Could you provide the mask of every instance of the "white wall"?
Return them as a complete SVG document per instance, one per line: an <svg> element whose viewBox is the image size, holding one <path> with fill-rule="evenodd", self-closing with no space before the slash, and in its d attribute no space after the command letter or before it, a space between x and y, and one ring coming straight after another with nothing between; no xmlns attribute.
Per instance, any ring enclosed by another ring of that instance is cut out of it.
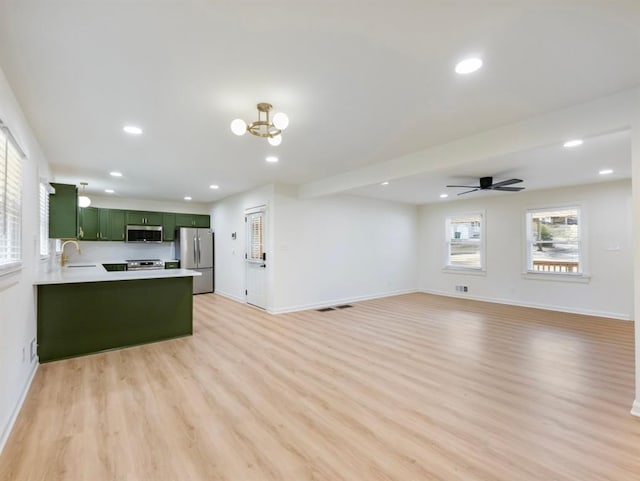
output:
<svg viewBox="0 0 640 481"><path fill-rule="evenodd" d="M420 226L419 244L420 254L419 288L426 292L448 295L456 295L485 300L626 319L633 319L633 266L631 184L630 179L575 187L483 197L479 194L468 200L421 206L419 210ZM534 280L522 277L525 265L524 228L524 209L582 203L584 222L588 232L583 236L587 244L587 258L591 280L587 283ZM445 216L455 213L474 212L482 210L486 213L486 276L444 272L444 234ZM469 286L468 294L456 293L454 286L460 284ZM609 250L618 244L621 250Z"/></svg>
<svg viewBox="0 0 640 481"><path fill-rule="evenodd" d="M261 206L267 206L266 219L266 231L267 239L273 239L274 200L274 185L268 185L226 198L214 204L210 211L212 226L215 236L215 289L216 293L244 302L245 276L245 269L244 258L246 238L244 217L246 209ZM273 305L273 262L267 262L268 294L267 309L271 309ZM265 246L268 259L272 259L272 247L268 241ZM234 231L237 236L235 240L231 238Z"/></svg>
<svg viewBox="0 0 640 481"><path fill-rule="evenodd" d="M332 305L364 299L415 291L417 276L416 266L417 206L348 195L335 195L311 199L299 199L291 188L276 185L275 206L275 247L274 258L276 262L274 302L273 311L279 312Z"/></svg>
<svg viewBox="0 0 640 481"><path fill-rule="evenodd" d="M29 358L29 344L36 335L35 291L32 284L34 275L40 264L39 254L38 187L40 177L47 178L49 174L48 165L2 71L0 69L0 118L10 129L27 156L23 163L22 245L23 269L17 273L0 276L0 452L4 445L36 366ZM23 360L23 347L27 352Z"/></svg>
<svg viewBox="0 0 640 481"><path fill-rule="evenodd" d="M633 250L635 254L633 259L634 277L634 293L635 299L640 300L640 90L638 90L635 99L632 103L634 110L634 115L632 123L632 163L633 229ZM635 399L631 413L640 417L640 302L636 301L635 306L635 318L637 321L635 324L635 360L636 368Z"/></svg>

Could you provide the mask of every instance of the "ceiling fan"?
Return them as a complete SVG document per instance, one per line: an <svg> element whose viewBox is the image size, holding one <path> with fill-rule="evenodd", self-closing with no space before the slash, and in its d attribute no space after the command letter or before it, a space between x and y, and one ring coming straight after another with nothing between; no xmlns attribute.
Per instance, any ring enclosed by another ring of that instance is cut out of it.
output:
<svg viewBox="0 0 640 481"><path fill-rule="evenodd" d="M513 184L524 182L520 179L510 179L495 183L493 183L493 177L481 177L479 180L479 185L475 186L461 185L448 185L445 187L463 187L473 189L456 194L458 195L462 195L480 190L492 190L516 192L524 189L524 187L507 187Z"/></svg>

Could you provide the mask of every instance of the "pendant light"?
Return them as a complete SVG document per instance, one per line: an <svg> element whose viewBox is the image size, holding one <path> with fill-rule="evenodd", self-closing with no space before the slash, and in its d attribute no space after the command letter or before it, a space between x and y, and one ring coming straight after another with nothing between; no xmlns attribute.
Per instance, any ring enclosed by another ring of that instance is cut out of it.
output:
<svg viewBox="0 0 640 481"><path fill-rule="evenodd" d="M87 196L85 194L85 189L88 184L87 182L80 182L81 188L81 194L78 198L78 206L82 208L89 207L91 203L91 199Z"/></svg>

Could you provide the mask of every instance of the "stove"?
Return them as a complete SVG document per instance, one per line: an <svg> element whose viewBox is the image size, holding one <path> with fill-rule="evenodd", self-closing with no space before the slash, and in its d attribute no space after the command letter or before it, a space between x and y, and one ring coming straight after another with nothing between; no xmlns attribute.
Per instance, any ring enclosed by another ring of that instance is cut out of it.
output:
<svg viewBox="0 0 640 481"><path fill-rule="evenodd" d="M127 264L127 270L132 271L139 270L143 270L164 269L164 261L157 259L145 259L141 260L126 260Z"/></svg>

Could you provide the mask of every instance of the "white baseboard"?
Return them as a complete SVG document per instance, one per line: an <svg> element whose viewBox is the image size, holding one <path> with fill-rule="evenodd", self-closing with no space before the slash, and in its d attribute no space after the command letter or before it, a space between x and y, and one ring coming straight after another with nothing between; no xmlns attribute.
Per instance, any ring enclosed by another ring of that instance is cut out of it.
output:
<svg viewBox="0 0 640 481"><path fill-rule="evenodd" d="M634 400L631 411L631 414L635 416L640 417L640 400Z"/></svg>
<svg viewBox="0 0 640 481"><path fill-rule="evenodd" d="M443 291L428 289L420 289L419 292L435 295L493 303L533 308L547 310L598 317L603 317L627 321L631 320L630 314L625 314L601 311L597 311L586 309L570 308L563 306L549 305L529 302L525 302L508 299L491 298L482 296L464 295Z"/></svg>
<svg viewBox="0 0 640 481"><path fill-rule="evenodd" d="M358 296L329 300L306 304L272 309L268 309L268 312L272 314L279 314L302 311L312 309L316 309L357 302L374 299L394 296L419 292L415 289L406 289L404 290L390 291L369 295Z"/></svg>
<svg viewBox="0 0 640 481"><path fill-rule="evenodd" d="M5 426L2 427L0 438L0 453L2 453L23 405L33 380L39 365L36 358L33 368L17 402L8 421Z"/></svg>
<svg viewBox="0 0 640 481"><path fill-rule="evenodd" d="M245 303L245 299L243 297L234 295L234 294L227 293L223 291L216 290L215 293L221 296L238 302Z"/></svg>

